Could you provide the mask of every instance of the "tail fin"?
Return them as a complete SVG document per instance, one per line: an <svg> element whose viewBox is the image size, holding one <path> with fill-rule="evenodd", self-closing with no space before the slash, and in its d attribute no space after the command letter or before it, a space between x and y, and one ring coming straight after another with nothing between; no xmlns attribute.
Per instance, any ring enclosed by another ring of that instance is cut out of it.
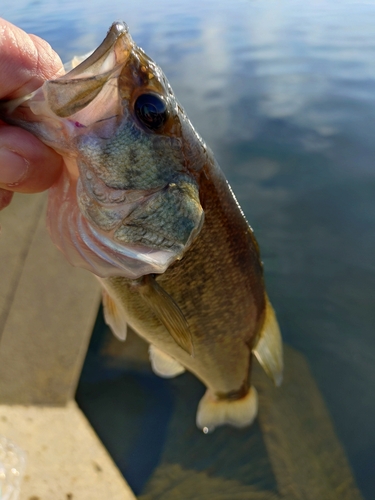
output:
<svg viewBox="0 0 375 500"><path fill-rule="evenodd" d="M196 420L198 428L202 429L204 433L212 432L217 426L227 424L237 427L244 427L249 425L253 422L257 415L258 405L258 400L256 388L251 387L247 395L240 399L234 400L216 399L208 389L200 402L198 408Z"/></svg>
<svg viewBox="0 0 375 500"><path fill-rule="evenodd" d="M273 379L276 386L281 384L283 376L283 351L281 335L276 316L268 297L266 297L266 315L262 331L258 342L254 348L253 352L257 359L269 377Z"/></svg>

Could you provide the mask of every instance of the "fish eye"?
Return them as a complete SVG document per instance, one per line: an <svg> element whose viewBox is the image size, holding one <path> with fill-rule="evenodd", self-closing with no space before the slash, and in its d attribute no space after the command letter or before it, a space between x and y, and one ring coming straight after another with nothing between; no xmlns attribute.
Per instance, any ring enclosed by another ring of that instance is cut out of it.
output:
<svg viewBox="0 0 375 500"><path fill-rule="evenodd" d="M139 96L134 103L134 110L136 115L140 122L148 128L155 131L159 130L166 123L168 116L167 105L163 98L155 94L150 93L146 93Z"/></svg>

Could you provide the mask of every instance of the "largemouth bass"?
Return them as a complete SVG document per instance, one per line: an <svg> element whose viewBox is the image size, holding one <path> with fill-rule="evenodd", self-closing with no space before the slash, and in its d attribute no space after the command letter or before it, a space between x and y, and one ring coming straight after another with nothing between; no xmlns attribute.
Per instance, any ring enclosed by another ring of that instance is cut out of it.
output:
<svg viewBox="0 0 375 500"><path fill-rule="evenodd" d="M224 423L240 427L251 424L257 413L257 394L249 379L254 355L278 386L282 378L282 341L275 314L266 294L258 246L253 233L212 153L194 129L161 70L133 41L125 24L118 22L113 24L102 44L86 59L62 77L47 81L34 93L7 104L7 121L27 129L64 157L66 168L58 183L49 190L48 224L52 239L72 265L87 269L96 275L102 284L105 319L116 335L125 340L127 324L150 343L150 363L157 374L168 377L190 370L206 385L207 391L198 405L197 426L207 432Z"/></svg>

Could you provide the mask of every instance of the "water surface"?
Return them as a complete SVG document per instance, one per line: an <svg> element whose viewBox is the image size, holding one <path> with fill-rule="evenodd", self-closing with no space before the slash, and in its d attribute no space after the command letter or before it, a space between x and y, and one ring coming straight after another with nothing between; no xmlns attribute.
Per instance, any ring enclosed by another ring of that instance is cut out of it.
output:
<svg viewBox="0 0 375 500"><path fill-rule="evenodd" d="M375 490L375 334L375 207L375 1L261 1L233 0L229 2L187 0L181 3L164 0L156 2L90 0L90 2L1 0L0 15L22 27L47 39L64 60L88 51L99 45L112 21L122 19L127 22L134 39L163 69L196 128L215 153L256 233L262 252L269 294L277 312L285 341L305 355L334 422L336 432L347 454L364 497L370 500Z"/></svg>

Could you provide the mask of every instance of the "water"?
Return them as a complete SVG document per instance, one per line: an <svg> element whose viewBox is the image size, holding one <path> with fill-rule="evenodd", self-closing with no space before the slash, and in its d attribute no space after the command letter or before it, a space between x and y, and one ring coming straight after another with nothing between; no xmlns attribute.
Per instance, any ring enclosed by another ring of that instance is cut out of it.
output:
<svg viewBox="0 0 375 500"><path fill-rule="evenodd" d="M285 341L305 355L334 422L336 432L344 447L364 497L371 500L375 487L375 397L375 306L375 167L375 1L264 1L234 0L228 2L187 0L183 2L89 1L84 9L81 2L2 0L0 14L24 29L47 39L65 61L99 45L113 19L125 19L136 41L163 69L196 128L214 151L256 233L262 252L269 294L276 309ZM163 390L165 382L154 382L157 389Z"/></svg>

